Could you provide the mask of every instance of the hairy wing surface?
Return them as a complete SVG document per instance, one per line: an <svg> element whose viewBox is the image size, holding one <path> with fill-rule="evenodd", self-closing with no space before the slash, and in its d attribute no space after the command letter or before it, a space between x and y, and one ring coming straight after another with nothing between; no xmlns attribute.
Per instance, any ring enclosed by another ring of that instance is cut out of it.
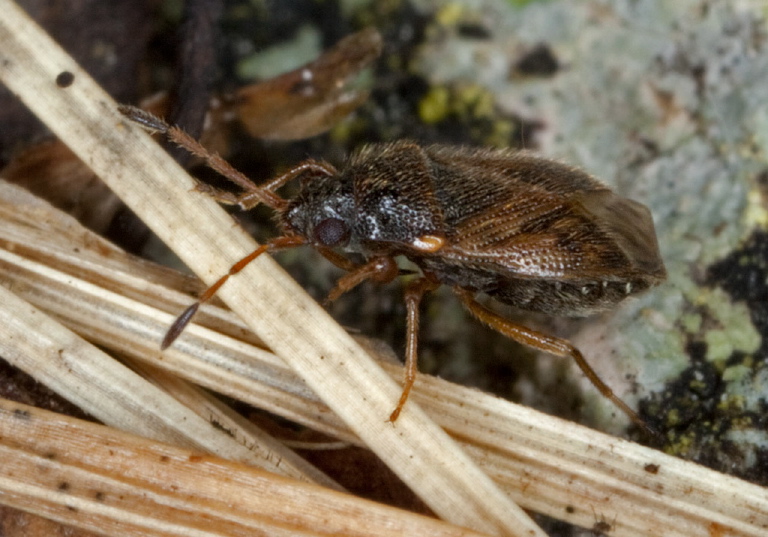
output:
<svg viewBox="0 0 768 537"><path fill-rule="evenodd" d="M634 209L635 202L621 198L606 189L577 192L566 196L540 192L528 192L525 197L500 202L481 213L465 219L456 227L451 249L442 253L480 268L492 268L519 277L542 278L556 278L568 280L603 279L607 269L616 277L628 276L636 269L631 246L625 245L631 240L632 227L620 223L621 210L608 212L598 208L600 204L616 205Z"/></svg>

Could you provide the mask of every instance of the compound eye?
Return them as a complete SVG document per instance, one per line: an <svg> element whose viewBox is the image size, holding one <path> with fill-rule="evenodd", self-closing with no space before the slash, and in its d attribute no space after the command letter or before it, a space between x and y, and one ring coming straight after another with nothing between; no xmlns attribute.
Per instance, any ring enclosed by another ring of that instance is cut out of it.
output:
<svg viewBox="0 0 768 537"><path fill-rule="evenodd" d="M343 246L348 242L350 234L350 229L346 223L342 220L337 218L326 218L318 223L313 232L315 241L321 245L330 247Z"/></svg>

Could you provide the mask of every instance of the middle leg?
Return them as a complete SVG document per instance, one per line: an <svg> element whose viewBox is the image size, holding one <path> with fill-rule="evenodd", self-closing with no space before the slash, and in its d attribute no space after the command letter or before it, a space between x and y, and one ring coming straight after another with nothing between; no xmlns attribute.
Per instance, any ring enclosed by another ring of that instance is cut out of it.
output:
<svg viewBox="0 0 768 537"><path fill-rule="evenodd" d="M396 407L389 417L389 422L396 422L408 398L414 384L418 368L418 350L419 314L419 307L424 294L437 288L438 284L427 277L422 277L409 283L404 290L407 311L405 364L403 386L401 396Z"/></svg>

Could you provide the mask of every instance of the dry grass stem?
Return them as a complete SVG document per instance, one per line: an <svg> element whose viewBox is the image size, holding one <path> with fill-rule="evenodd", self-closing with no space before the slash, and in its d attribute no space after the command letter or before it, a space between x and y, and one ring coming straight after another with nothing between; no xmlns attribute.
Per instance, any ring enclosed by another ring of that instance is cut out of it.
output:
<svg viewBox="0 0 768 537"><path fill-rule="evenodd" d="M215 429L223 432L228 441L227 450L210 451L229 460L251 465L285 476L321 485L336 490L344 490L340 485L264 431L213 396L194 385L151 365L127 359L135 369L161 389L201 417ZM207 434L216 438L221 436Z"/></svg>
<svg viewBox="0 0 768 537"><path fill-rule="evenodd" d="M290 535L387 536L417 535L431 537L443 537L481 535L430 518L387 507L327 489L274 475L245 465L159 443L65 416L0 399L0 495L4 504L39 513L58 521L107 535L140 535L148 537L215 537L257 535L284 536Z"/></svg>

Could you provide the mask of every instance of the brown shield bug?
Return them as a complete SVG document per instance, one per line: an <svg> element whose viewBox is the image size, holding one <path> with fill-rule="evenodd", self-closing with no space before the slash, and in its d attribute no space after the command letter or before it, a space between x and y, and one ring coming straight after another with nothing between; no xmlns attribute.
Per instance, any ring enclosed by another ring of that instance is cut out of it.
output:
<svg viewBox="0 0 768 537"><path fill-rule="evenodd" d="M274 210L283 233L238 262L174 322L161 345L165 349L178 337L202 303L211 298L225 281L262 253L302 245L312 245L330 261L349 271L329 294L330 301L364 281L389 282L400 274L395 258L402 255L417 265L423 273L405 286L407 324L404 385L402 395L389 420L396 421L416 378L419 305L424 294L442 285L449 285L469 312L480 321L515 341L544 352L573 359L596 388L646 431L653 432L637 414L612 392L570 342L516 324L480 304L475 298L480 292L518 308L558 316L582 317L610 309L629 295L636 294L664 280L667 274L661 260L651 215L645 205L620 197L583 171L523 152L437 145L422 146L410 141L371 145L354 154L340 171L325 162L307 160L259 187L217 156L210 153L182 131L136 108L122 107L123 114L147 128L166 134L170 139L206 160L207 164L244 190L240 196L206 187L200 187L220 201L249 209L262 202ZM293 199L285 200L275 191L295 178L302 178L302 189ZM366 261L358 265L339 252L362 254Z"/></svg>

